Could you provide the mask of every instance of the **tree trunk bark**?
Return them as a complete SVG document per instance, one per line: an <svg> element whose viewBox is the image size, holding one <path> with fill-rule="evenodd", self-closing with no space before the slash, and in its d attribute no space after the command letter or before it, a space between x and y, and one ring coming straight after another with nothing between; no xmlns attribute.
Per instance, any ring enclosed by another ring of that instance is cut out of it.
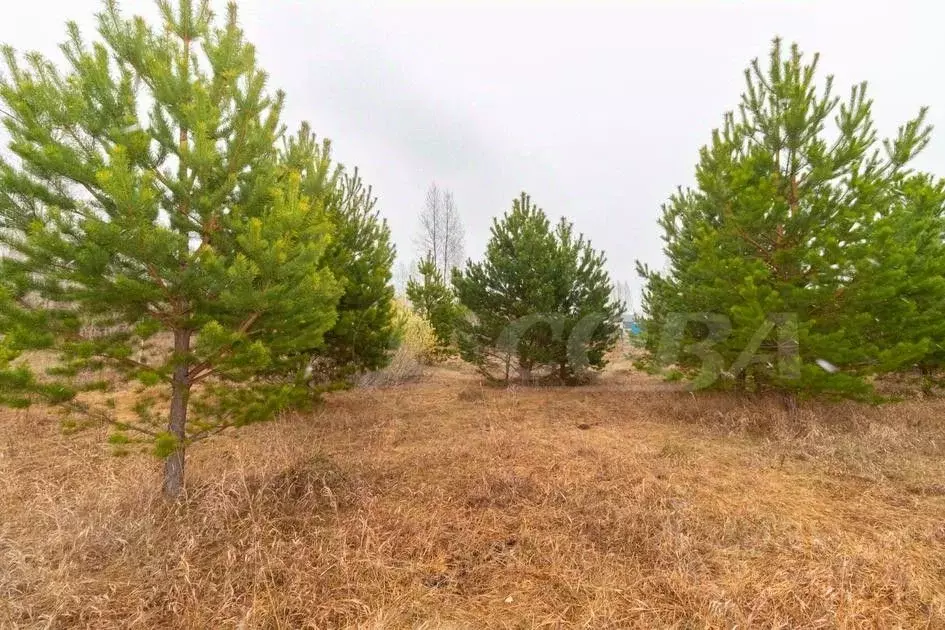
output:
<svg viewBox="0 0 945 630"><path fill-rule="evenodd" d="M184 360L190 350L191 330L177 329L174 333L175 343L174 350L177 363L173 372L170 416L168 428L177 440L177 448L165 459L163 489L166 498L177 499L182 493L184 482L185 442L188 401L191 385L188 375L188 363Z"/></svg>

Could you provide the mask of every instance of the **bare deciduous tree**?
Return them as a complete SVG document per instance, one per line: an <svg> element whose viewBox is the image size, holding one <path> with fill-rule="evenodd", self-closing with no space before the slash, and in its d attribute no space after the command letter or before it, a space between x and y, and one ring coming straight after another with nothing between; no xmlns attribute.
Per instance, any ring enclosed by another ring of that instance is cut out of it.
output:
<svg viewBox="0 0 945 630"><path fill-rule="evenodd" d="M440 189L434 182L428 190L423 208L420 213L420 230L416 241L422 258L430 257L435 261L437 268L443 277L448 279L453 269L462 265L464 253L464 228L453 195L449 190Z"/></svg>
<svg viewBox="0 0 945 630"><path fill-rule="evenodd" d="M613 285L613 296L615 300L624 304L624 316L632 316L635 314L633 302L633 291L628 281L616 281Z"/></svg>

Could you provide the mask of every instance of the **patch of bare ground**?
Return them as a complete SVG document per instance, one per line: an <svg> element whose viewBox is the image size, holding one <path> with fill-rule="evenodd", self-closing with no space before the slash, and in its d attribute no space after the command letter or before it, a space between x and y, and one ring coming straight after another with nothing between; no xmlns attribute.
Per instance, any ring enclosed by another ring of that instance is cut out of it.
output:
<svg viewBox="0 0 945 630"><path fill-rule="evenodd" d="M144 454L113 458L97 430L64 437L55 418L38 411L0 412L0 628L307 628L944 627L945 612L945 401L931 400L872 407L851 403L805 403L790 416L775 401L673 392L637 373L618 368L585 388L496 388L483 385L470 371L453 366L432 371L419 382L333 394L314 412L255 426L198 446L190 452L188 499L174 508L157 497L159 463Z"/></svg>

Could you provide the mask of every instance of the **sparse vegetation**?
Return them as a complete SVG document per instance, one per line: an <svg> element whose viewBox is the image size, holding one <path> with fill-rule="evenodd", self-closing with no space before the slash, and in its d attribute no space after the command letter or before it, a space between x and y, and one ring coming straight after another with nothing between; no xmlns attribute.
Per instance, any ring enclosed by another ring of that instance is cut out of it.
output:
<svg viewBox="0 0 945 630"><path fill-rule="evenodd" d="M791 415L775 399L738 399L725 393L684 394L613 361L597 384L584 388L485 388L469 368L437 367L420 381L384 389L360 389L331 394L315 414L289 414L204 444L190 454L188 496L178 507L161 502L149 488L156 472L147 456L110 457L99 433L60 436L56 420L40 410L0 412L0 624L23 628L93 626L97 628L210 627L428 628L459 627L936 627L945 621L941 568L945 562L944 432L942 401L914 401L879 407L853 403L810 403Z"/></svg>
<svg viewBox="0 0 945 630"><path fill-rule="evenodd" d="M288 136L281 122L283 93L270 91L232 6L219 22L205 0L158 1L160 25L121 15L114 0L106 0L92 44L70 22L63 71L41 56L2 49L0 112L11 149L0 160L0 628L440 628L945 627L945 405L940 377L945 357L945 182L909 167L931 136L924 109L889 141L878 142L864 83L843 103L816 82L816 63L775 41L768 66L752 63L738 116L729 115L700 154L696 187L673 196L662 215L668 270L645 268L644 317L632 317L633 337L623 331L629 284L612 284L604 256L564 217L555 225L525 192L494 222L484 257L460 267L465 232L451 192L431 186L421 220L419 277L405 281L408 301L394 298L392 234L359 170L342 168L307 124Z"/></svg>

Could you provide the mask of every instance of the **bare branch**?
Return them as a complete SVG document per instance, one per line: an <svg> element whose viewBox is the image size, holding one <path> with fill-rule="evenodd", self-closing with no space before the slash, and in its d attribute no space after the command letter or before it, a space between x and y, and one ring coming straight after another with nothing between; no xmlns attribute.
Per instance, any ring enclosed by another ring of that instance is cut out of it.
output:
<svg viewBox="0 0 945 630"><path fill-rule="evenodd" d="M461 266L463 257L464 229L451 191L439 188L435 183L428 189L424 205L419 216L420 227L417 243L421 258L431 257L442 277L448 279L453 268Z"/></svg>

